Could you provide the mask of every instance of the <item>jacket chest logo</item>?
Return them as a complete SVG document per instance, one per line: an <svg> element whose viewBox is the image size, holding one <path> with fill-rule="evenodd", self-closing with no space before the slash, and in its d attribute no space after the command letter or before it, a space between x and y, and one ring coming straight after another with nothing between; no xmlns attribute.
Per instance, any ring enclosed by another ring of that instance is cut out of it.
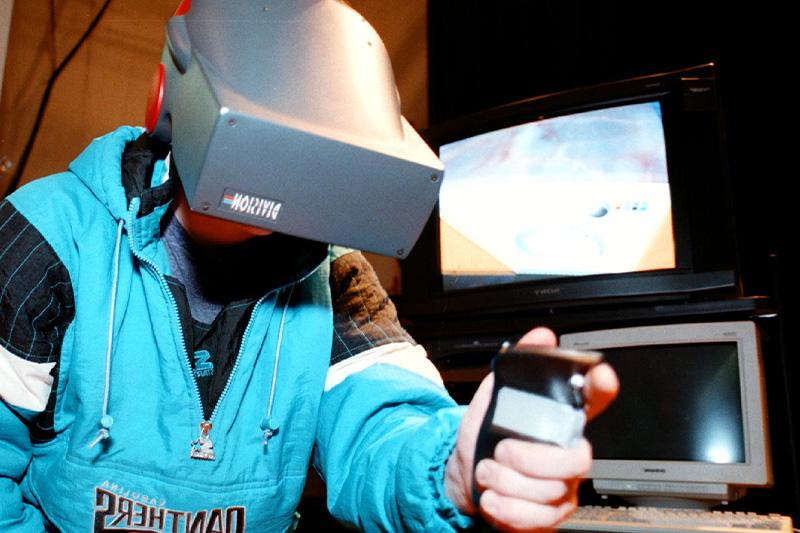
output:
<svg viewBox="0 0 800 533"><path fill-rule="evenodd" d="M246 511L244 507L236 506L195 511L186 511L170 509L164 506L164 501L127 491L119 493L112 491L115 487L122 491L117 485L106 481L102 487L95 487L94 533L106 533L135 531L141 533L244 533L246 525Z"/></svg>
<svg viewBox="0 0 800 533"><path fill-rule="evenodd" d="M214 372L214 367L212 362L210 361L211 355L207 350L199 350L194 353L194 368L193 373L195 377L205 377L212 376Z"/></svg>

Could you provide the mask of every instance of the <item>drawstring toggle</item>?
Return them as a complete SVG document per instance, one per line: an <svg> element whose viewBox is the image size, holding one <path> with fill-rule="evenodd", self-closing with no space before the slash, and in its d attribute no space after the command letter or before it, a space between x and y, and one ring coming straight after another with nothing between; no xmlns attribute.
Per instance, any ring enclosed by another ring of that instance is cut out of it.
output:
<svg viewBox="0 0 800 533"><path fill-rule="evenodd" d="M261 428L263 431L263 442L265 450L266 451L270 440L279 433L279 427L275 426L273 427L270 418L263 418L261 424Z"/></svg>
<svg viewBox="0 0 800 533"><path fill-rule="evenodd" d="M100 422L101 428L98 432L95 438L89 445L90 448L95 447L100 441L110 438L110 429L114 422L113 416L107 414L102 416Z"/></svg>

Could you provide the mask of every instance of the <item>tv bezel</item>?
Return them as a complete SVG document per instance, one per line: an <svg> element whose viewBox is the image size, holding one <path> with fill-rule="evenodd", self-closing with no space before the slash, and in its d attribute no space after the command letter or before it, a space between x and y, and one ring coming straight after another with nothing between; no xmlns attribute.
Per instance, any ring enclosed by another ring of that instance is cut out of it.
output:
<svg viewBox="0 0 800 533"><path fill-rule="evenodd" d="M659 270L559 277L445 291L443 287L440 259L438 204L415 247L403 264L403 289L400 303L407 314L421 317L446 313L493 312L558 304L589 303L593 301L687 297L702 292L738 293L736 246L733 230L733 213L729 196L722 124L713 63L681 70L613 82L530 98L435 125L422 133L434 150L445 144L477 135L538 120L621 105L657 101L661 103L667 154L667 163L672 204L676 267ZM726 230L710 229L707 222L698 220L697 208L689 205L690 198L699 186L691 183L699 171L693 168L685 137L687 113L705 113L713 140L704 140L714 144L704 163L713 167L709 181L714 192L704 191L720 201L711 203L708 219L726 226ZM708 246L715 247L714 253L703 251Z"/></svg>
<svg viewBox="0 0 800 533"><path fill-rule="evenodd" d="M699 461L620 459L605 459L595 456L591 472L586 476L596 481L595 487L599 493L647 496L652 495L673 496L682 491L698 498L704 494L713 500L713 490L703 489L702 484L720 484L735 488L772 486L771 454L768 425L766 392L758 331L755 323L748 321L675 324L610 329L562 334L559 339L562 346L573 349L602 351L612 348L621 348L664 345L727 343L736 342L738 356L745 462L722 464ZM724 499L736 490L716 495L718 499Z"/></svg>

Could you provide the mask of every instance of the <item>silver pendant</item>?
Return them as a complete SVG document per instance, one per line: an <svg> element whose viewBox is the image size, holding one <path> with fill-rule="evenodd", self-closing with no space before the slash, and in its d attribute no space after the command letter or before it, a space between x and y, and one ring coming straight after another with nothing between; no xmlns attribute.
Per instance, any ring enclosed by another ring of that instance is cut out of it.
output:
<svg viewBox="0 0 800 533"><path fill-rule="evenodd" d="M209 435L210 430L212 426L211 422L207 421L200 422L200 436L191 443L190 458L194 459L211 461L215 460L215 454L212 440Z"/></svg>

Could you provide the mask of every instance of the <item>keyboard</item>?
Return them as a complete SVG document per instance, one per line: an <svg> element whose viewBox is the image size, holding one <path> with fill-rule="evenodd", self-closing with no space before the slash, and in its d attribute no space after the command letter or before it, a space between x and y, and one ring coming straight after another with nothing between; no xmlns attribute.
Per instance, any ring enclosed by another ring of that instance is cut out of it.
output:
<svg viewBox="0 0 800 533"><path fill-rule="evenodd" d="M771 514L767 515L739 512L727 512L687 509L640 507L622 507L582 506L565 522L560 525L559 531L583 531L624 533L649 532L678 533L693 532L720 533L793 532L791 517Z"/></svg>

